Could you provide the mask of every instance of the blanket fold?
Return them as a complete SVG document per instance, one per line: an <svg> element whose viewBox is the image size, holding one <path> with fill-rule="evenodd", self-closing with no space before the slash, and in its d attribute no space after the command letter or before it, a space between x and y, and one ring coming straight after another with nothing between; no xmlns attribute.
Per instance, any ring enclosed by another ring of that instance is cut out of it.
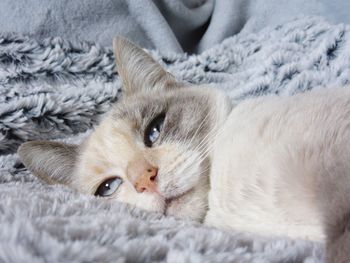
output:
<svg viewBox="0 0 350 263"><path fill-rule="evenodd" d="M182 53L183 51L191 53L200 53L223 41L225 38L233 36L239 33L250 33L257 32L267 26L276 26L299 16L322 16L335 23L350 23L350 2L345 0L237 0L99 0L76 0L72 1L62 0L0 0L0 32L14 32L22 34L28 34L38 40L58 36L71 41L92 41L103 46L109 46L114 36L121 35L127 37L144 48L155 49L163 53L171 52Z"/></svg>

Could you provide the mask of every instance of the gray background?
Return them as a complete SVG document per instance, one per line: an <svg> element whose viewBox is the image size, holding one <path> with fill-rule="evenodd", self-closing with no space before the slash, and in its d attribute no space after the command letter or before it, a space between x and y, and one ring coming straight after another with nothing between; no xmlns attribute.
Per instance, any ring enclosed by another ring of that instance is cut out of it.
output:
<svg viewBox="0 0 350 263"><path fill-rule="evenodd" d="M201 52L220 42L227 37L232 36L240 32L255 32L268 25L273 26L287 21L297 16L308 15L318 15L326 18L331 22L350 23L350 1L342 0L212 0L97 0L0 0L0 31L5 32L15 32L29 34L39 39L58 36L70 40L86 40L96 42L105 46L111 46L112 38L117 35L126 36L143 47L156 49L162 52Z"/></svg>

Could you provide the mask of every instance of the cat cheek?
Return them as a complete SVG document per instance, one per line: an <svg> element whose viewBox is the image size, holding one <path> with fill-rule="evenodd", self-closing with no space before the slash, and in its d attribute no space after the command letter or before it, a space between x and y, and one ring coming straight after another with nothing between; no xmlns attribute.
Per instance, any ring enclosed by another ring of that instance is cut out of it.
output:
<svg viewBox="0 0 350 263"><path fill-rule="evenodd" d="M160 175L159 182L159 189L162 194L167 198L171 198L176 197L188 191L197 185L201 175L202 171L200 164L194 162L191 166L186 169L182 169L182 167L180 167L170 174L168 174L166 178L161 176Z"/></svg>
<svg viewBox="0 0 350 263"><path fill-rule="evenodd" d="M142 209L150 211L163 213L165 208L165 200L161 198L158 196L147 194L142 194L142 196L138 196L137 200L138 201L134 204L138 207Z"/></svg>

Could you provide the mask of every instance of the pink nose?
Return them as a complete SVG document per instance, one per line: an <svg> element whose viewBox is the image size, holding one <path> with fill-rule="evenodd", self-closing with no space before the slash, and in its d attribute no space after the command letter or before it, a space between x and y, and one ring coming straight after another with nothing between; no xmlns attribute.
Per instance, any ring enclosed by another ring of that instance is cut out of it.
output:
<svg viewBox="0 0 350 263"><path fill-rule="evenodd" d="M129 179L134 186L137 192L141 193L145 191L150 192L157 192L157 180L156 180L158 172L158 168L153 166L143 158L138 158L129 163L127 170L127 174Z"/></svg>
<svg viewBox="0 0 350 263"><path fill-rule="evenodd" d="M158 171L159 170L155 167L150 167L142 173L136 180L134 184L136 191L140 193L145 191L150 192L157 192L157 184L156 179Z"/></svg>

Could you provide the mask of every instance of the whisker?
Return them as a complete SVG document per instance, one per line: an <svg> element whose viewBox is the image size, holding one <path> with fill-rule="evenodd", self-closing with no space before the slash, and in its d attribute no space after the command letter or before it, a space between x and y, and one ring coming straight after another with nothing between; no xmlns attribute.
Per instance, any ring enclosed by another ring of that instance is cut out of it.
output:
<svg viewBox="0 0 350 263"><path fill-rule="evenodd" d="M202 164L204 160L208 157L214 147L214 142L216 138L222 134L224 125L221 123L215 122L208 133L202 138L193 150L189 151L182 151L179 155L182 157L177 162L173 162L172 165L167 167L164 174L168 175L172 172L175 167L179 166L179 163L183 163L180 168L175 172L180 173L194 172L189 169L195 164ZM193 136L189 137L191 129L186 130L186 136L182 138L176 139L167 138L166 142L178 144L182 146L186 149L190 143L191 145L199 132L203 127L204 124L208 119L210 115L208 114L202 120L199 125L194 132ZM203 164L207 167L200 172L199 176L207 172L211 169L209 164ZM217 119L219 119L217 115Z"/></svg>
<svg viewBox="0 0 350 263"><path fill-rule="evenodd" d="M190 138L189 144L191 144L196 136L197 136L198 133L203 126L207 119L208 119L209 115L208 113L203 119L198 127L195 132L191 139ZM187 138L186 139L187 141Z"/></svg>

